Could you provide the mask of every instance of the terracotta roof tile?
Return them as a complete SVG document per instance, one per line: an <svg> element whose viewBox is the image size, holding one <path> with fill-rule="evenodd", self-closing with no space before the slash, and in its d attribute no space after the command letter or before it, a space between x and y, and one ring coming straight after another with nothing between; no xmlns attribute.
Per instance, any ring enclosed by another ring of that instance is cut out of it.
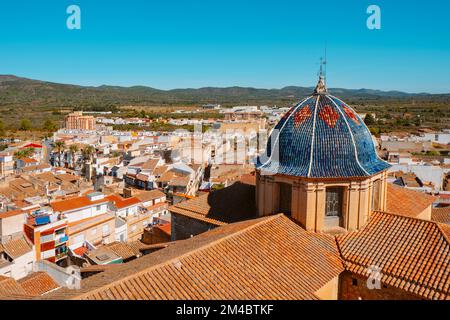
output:
<svg viewBox="0 0 450 320"><path fill-rule="evenodd" d="M432 221L434 221L446 224L450 224L450 206L446 207L438 208L433 208L432 211Z"/></svg>
<svg viewBox="0 0 450 320"><path fill-rule="evenodd" d="M369 266L376 266L381 268L381 280L384 284L400 288L423 298L432 299L449 299L450 275L450 246L449 239L442 227L447 227L430 221L411 218L387 213L375 212L368 223L362 230L337 237L337 241L346 269L351 272L365 276L369 276Z"/></svg>
<svg viewBox="0 0 450 320"><path fill-rule="evenodd" d="M161 191L157 189L153 189L155 190L145 191L141 192L135 195L135 197L139 199L142 202L146 202L164 197L165 197L165 194Z"/></svg>
<svg viewBox="0 0 450 320"><path fill-rule="evenodd" d="M390 212L409 217L417 217L421 213L435 201L436 197L431 196L421 192L405 188L389 183L387 185L387 211Z"/></svg>
<svg viewBox="0 0 450 320"><path fill-rule="evenodd" d="M153 174L157 176L161 175L165 172L167 171L168 167L169 166L164 165L156 167L153 171Z"/></svg>
<svg viewBox="0 0 450 320"><path fill-rule="evenodd" d="M10 240L1 244L0 243L0 248L2 248L12 259L16 259L32 251L32 247L30 243L26 240L24 236L18 238Z"/></svg>
<svg viewBox="0 0 450 320"><path fill-rule="evenodd" d="M25 291L16 280L10 277L0 276L0 298L3 299L3 297L7 296L16 295L26 295Z"/></svg>
<svg viewBox="0 0 450 320"><path fill-rule="evenodd" d="M169 236L171 235L171 224L169 223L165 224L163 224L155 225L154 228L156 228L160 230Z"/></svg>
<svg viewBox="0 0 450 320"><path fill-rule="evenodd" d="M110 270L92 276L82 281L81 289L76 291L63 288L45 297L47 299L63 299L67 298L78 299L317 299L315 293L344 270L333 238L326 235L307 232L283 215L278 215L232 224L217 228L187 240L179 241L165 248Z"/></svg>
<svg viewBox="0 0 450 320"><path fill-rule="evenodd" d="M136 254L136 253L127 243L119 242L114 242L106 245L104 245L110 249L119 256L125 260L135 257L140 255L140 253Z"/></svg>
<svg viewBox="0 0 450 320"><path fill-rule="evenodd" d="M121 209L141 203L141 202L137 197L123 198L121 196L114 194L113 194L106 197L104 198L112 202L116 208Z"/></svg>
<svg viewBox="0 0 450 320"><path fill-rule="evenodd" d="M38 161L32 158L24 158L20 159L21 161L28 164L33 163L38 163Z"/></svg>
<svg viewBox="0 0 450 320"><path fill-rule="evenodd" d="M186 186L188 185L190 181L190 177L188 176L183 176L179 177L173 177L168 183L169 185L174 186Z"/></svg>
<svg viewBox="0 0 450 320"><path fill-rule="evenodd" d="M8 211L0 213L0 219L2 219L18 215L23 214L25 214L25 212L21 210L10 210L12 211Z"/></svg>
<svg viewBox="0 0 450 320"><path fill-rule="evenodd" d="M86 196L79 196L81 197L77 197L64 200L55 202L51 202L50 205L56 213L57 212L65 212L74 210L86 207L93 205L104 203L107 203L109 200L105 198L98 200L92 201Z"/></svg>
<svg viewBox="0 0 450 320"><path fill-rule="evenodd" d="M202 195L193 199L185 201L168 208L173 213L183 215L217 225L235 222L256 217L255 194L255 186L240 182L237 182L226 188Z"/></svg>
<svg viewBox="0 0 450 320"><path fill-rule="evenodd" d="M34 296L40 296L47 293L60 287L46 272L36 272L30 274L24 278L23 278L18 281L26 293L27 295Z"/></svg>
<svg viewBox="0 0 450 320"><path fill-rule="evenodd" d="M159 161L159 159L150 159L143 163L141 168L144 170L150 170L152 172L156 167Z"/></svg>

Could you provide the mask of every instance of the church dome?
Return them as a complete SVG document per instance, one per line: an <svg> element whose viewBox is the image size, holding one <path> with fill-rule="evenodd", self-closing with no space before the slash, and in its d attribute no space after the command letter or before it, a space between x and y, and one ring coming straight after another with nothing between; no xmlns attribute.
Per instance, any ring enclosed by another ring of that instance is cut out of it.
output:
<svg viewBox="0 0 450 320"><path fill-rule="evenodd" d="M389 168L389 164L378 157L370 131L355 111L343 101L329 94L321 77L313 95L305 99L293 107L286 113L273 130L268 140L266 154L258 158L257 168L268 174L282 174L292 176L319 178L354 177L364 177L371 176Z"/></svg>

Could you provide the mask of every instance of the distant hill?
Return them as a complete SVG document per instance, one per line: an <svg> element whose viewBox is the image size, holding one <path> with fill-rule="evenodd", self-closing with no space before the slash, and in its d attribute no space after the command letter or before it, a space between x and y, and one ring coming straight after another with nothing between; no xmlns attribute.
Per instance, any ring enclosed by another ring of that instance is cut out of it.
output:
<svg viewBox="0 0 450 320"><path fill-rule="evenodd" d="M23 78L12 75L0 75L0 106L48 106L89 107L101 109L121 105L147 105L216 103L225 104L244 103L253 104L276 104L294 101L311 94L313 88L291 86L278 89L261 89L246 87L228 87L224 88L208 87L196 89L183 89L163 90L142 86L125 87L104 85L96 87L62 84ZM423 93L412 94L398 91L385 91L365 89L354 89L330 88L329 91L336 96L353 101L363 100L367 102L383 100L423 99L427 100L431 99L440 102L450 102L450 94L440 95L434 95Z"/></svg>

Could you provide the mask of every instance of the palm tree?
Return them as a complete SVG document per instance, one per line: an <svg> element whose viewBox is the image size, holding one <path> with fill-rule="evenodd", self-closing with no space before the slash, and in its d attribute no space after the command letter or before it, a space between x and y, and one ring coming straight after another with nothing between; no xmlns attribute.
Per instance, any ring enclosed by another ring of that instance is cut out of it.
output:
<svg viewBox="0 0 450 320"><path fill-rule="evenodd" d="M84 160L87 161L91 160L93 155L95 152L95 148L93 146L89 145L89 146L84 147L82 151Z"/></svg>
<svg viewBox="0 0 450 320"><path fill-rule="evenodd" d="M75 144L73 144L69 147L72 159L72 169L75 169L76 154L79 150L78 146Z"/></svg>
<svg viewBox="0 0 450 320"><path fill-rule="evenodd" d="M85 175L86 179L91 179L91 166L87 163L91 161L92 157L95 152L95 148L93 146L89 145L85 147L84 147L82 151L84 161L85 161L84 169L83 170L83 174Z"/></svg>
<svg viewBox="0 0 450 320"><path fill-rule="evenodd" d="M59 141L55 142L54 146L58 154L59 164L60 167L61 165L61 158L62 154L66 147L65 142L63 141Z"/></svg>

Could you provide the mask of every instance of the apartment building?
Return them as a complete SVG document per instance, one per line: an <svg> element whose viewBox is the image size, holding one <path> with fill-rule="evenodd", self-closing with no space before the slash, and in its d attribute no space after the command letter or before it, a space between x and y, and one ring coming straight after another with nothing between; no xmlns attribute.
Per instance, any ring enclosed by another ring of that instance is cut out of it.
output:
<svg viewBox="0 0 450 320"><path fill-rule="evenodd" d="M95 118L92 116L85 116L84 117L83 112L79 111L80 112L74 112L70 114L65 117L65 127L66 129L75 130L94 130L95 128Z"/></svg>
<svg viewBox="0 0 450 320"><path fill-rule="evenodd" d="M69 247L72 251L82 246L87 242L95 246L101 244L109 243L114 241L115 218L115 214L108 209L109 199L102 193L98 192L94 192L84 196L76 197L60 201L50 203L50 205L55 212L62 214L67 217L68 225Z"/></svg>
<svg viewBox="0 0 450 320"><path fill-rule="evenodd" d="M64 264L64 261L67 257L67 247L69 239L68 228L68 219L62 214L55 212L49 207L43 207L30 212L26 219L24 226L24 231L28 239L33 243L35 250L35 257L36 261L43 260L58 264Z"/></svg>

